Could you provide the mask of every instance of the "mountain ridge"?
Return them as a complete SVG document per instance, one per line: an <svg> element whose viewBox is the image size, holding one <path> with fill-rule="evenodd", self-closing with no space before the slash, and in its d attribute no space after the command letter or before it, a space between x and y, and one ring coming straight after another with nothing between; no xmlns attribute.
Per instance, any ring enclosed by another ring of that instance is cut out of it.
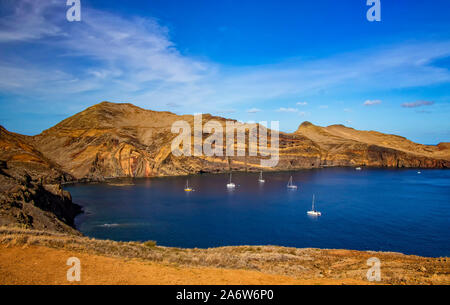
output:
<svg viewBox="0 0 450 305"><path fill-rule="evenodd" d="M141 108L129 103L113 103L105 101L87 108L37 135L29 138L29 143L53 162L61 166L63 170L77 179L98 180L111 177L143 177L192 174L204 172L224 172L230 170L261 170L259 157L174 157L170 152L171 141L177 136L171 133L172 123L179 120L187 121L193 127L194 117L190 115L179 115L166 111L155 111ZM274 170L290 170L328 166L367 166L445 168L450 166L450 147L444 142L439 145L424 145L415 143L401 136L385 134L374 131L360 131L343 125L317 126L305 120L294 133L280 132L280 161ZM219 121L223 126L228 119L207 114L203 116L203 124L212 119Z"/></svg>
<svg viewBox="0 0 450 305"><path fill-rule="evenodd" d="M62 189L62 184L69 182L90 182L122 177L149 177L228 172L229 171L294 170L336 166L354 166L450 168L450 143L443 142L438 145L420 145L400 136L384 134L372 131L359 131L342 125L318 126L304 121L294 133L279 133L279 162L274 168L265 168L260 165L261 157L241 156L230 157L222 156L184 156L176 157L171 152L171 142L178 135L171 132L172 123L179 120L187 121L193 130L194 116L147 110L128 103L117 104L104 101L76 114L35 136L27 136L10 132L0 125L0 225L8 225L78 234L74 227L74 217L82 211L80 207L73 203L70 194ZM202 116L203 124L213 119L224 126L227 121L237 121L206 114Z"/></svg>

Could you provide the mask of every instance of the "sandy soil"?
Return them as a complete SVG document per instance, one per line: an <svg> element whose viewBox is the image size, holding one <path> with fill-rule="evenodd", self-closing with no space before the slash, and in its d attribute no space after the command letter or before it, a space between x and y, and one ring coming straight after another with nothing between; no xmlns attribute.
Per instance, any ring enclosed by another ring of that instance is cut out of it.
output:
<svg viewBox="0 0 450 305"><path fill-rule="evenodd" d="M380 261L381 280L378 284L450 285L450 259L446 257L422 257L398 253L331 249L297 248L270 246L242 246L201 249L186 249L158 246L153 242L120 242L96 239L60 233L16 228L0 227L0 284L67 284L66 274L69 267L65 264L68 258L74 256L81 260L82 268L82 284L371 284L367 280L368 265L366 260L375 257Z"/></svg>
<svg viewBox="0 0 450 305"><path fill-rule="evenodd" d="M168 264L142 261L144 260L113 258L50 248L39 246L10 246L0 245L0 285L21 284L48 284L52 285L71 284L66 277L67 270L71 267L66 265L67 258L75 256L81 260L81 284L135 284L139 285L146 284L189 284L193 285L212 284L248 284L252 285L263 284L366 284L369 282L352 279L341 280L325 279L303 280L292 277L267 274L256 271L202 267L179 267Z"/></svg>

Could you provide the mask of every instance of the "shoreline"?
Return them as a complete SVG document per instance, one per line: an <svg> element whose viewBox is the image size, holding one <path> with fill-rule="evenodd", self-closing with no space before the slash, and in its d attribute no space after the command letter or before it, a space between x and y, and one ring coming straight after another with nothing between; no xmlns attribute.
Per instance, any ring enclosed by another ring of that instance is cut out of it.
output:
<svg viewBox="0 0 450 305"><path fill-rule="evenodd" d="M188 177L192 176L213 175L218 175L229 174L230 171L220 171L222 172L207 172L173 175L143 176L131 176L109 177L103 177L101 180L95 179L84 178L60 183L62 186L78 184L92 184L107 183L111 181L118 180L124 180L128 179L133 180L138 179L156 179L167 178ZM327 169L353 169L359 166L324 166L322 167L306 168L288 169L284 170L280 169L263 171L263 173L283 173L290 172L309 171ZM433 168L425 167L397 167L375 166L366 166L362 165L362 170L366 169L371 170L375 169L386 170L419 170L423 171L428 170L450 170L450 168L443 168L437 167ZM230 172L237 173L259 173L261 170L242 170L241 169L232 171Z"/></svg>

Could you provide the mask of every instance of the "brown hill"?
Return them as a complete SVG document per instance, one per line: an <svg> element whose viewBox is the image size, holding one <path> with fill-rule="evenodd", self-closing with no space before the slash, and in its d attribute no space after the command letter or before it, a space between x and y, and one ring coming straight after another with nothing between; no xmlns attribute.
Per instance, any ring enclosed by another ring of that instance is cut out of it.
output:
<svg viewBox="0 0 450 305"><path fill-rule="evenodd" d="M415 143L403 137L396 135L385 134L374 131L361 131L341 125L333 125L326 127L321 127L315 126L306 122L300 126L297 132L310 138L319 143L325 143L330 142L339 143L351 141L393 149L403 152L436 159L444 159L449 160L450 156L450 147L449 143L441 143L437 146L429 145L423 145Z"/></svg>
<svg viewBox="0 0 450 305"><path fill-rule="evenodd" d="M395 167L449 168L450 162L450 150L446 143L442 143L436 146L417 144L403 137L395 135L385 134L373 131L361 131L341 125L333 125L326 127L322 127L316 126L308 122L303 122L295 133L307 137L316 143L325 154L322 164L332 166L340 165L345 166L359 165L368 166Z"/></svg>
<svg viewBox="0 0 450 305"><path fill-rule="evenodd" d="M130 104L118 104L103 102L63 121L33 138L33 144L54 162L61 165L64 170L79 179L98 180L111 177L142 177L186 174L199 172L203 170L212 171L216 168L225 168L226 161L223 157L208 161L202 158L174 158L171 153L171 142L177 135L171 133L172 123L178 120L184 120L193 125L193 115L179 116L169 112L160 112L145 110ZM204 123L214 117L204 114ZM214 118L218 120L225 121L221 118Z"/></svg>
<svg viewBox="0 0 450 305"><path fill-rule="evenodd" d="M184 120L193 126L193 116L189 115L179 116L169 112L158 112L143 109L130 104L118 104L103 102L73 116L32 138L32 143L39 151L53 162L60 165L63 170L78 179L98 179L129 176L137 177L185 174L207 172L222 172L230 169L239 170L260 170L260 160L256 157L233 157L229 160L224 157L176 157L171 154L170 144L176 135L171 133L171 124L178 120ZM450 150L446 145L434 146L416 144L402 137L370 131L359 131L340 125L321 127L305 122L292 134L280 133L280 161L274 170L287 170L328 166L361 166L414 167L441 168L450 166ZM213 118L224 124L225 118L203 115L203 124Z"/></svg>
<svg viewBox="0 0 450 305"><path fill-rule="evenodd" d="M436 146L416 144L402 137L370 131L359 131L340 125L320 127L304 121L295 133L280 133L279 150L280 160L275 168L261 168L260 157L183 157L176 157L171 152L171 142L178 135L171 132L172 123L179 120L187 121L193 130L194 117L190 115L179 116L169 112L159 112L142 109L131 104L119 104L104 102L93 106L65 120L36 136L30 137L12 133L0 126L0 225L18 223L26 227L64 231L70 231L74 217L80 208L73 204L69 194L61 189L61 183L74 180L92 181L115 177L142 177L180 175L208 172L224 172L230 170L290 170L331 166L366 166L444 168L450 167L450 143L441 143ZM225 126L226 118L203 115L203 124L213 119Z"/></svg>

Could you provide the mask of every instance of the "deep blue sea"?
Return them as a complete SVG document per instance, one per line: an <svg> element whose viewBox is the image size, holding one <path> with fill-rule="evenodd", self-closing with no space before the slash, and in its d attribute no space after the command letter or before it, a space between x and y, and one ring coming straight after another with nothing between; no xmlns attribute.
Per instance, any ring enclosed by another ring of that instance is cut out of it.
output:
<svg viewBox="0 0 450 305"><path fill-rule="evenodd" d="M350 168L328 168L291 172L264 173L265 184L258 183L258 173L234 173L233 180L238 187L230 192L225 186L230 176L209 174L189 176L189 184L196 190L190 194L183 191L187 177L133 179L134 185L118 186L106 184L81 184L65 186L71 192L74 201L84 207L85 213L76 218L77 228L86 235L92 237L124 241L135 241L156 240L159 245L181 247L196 247L201 248L234 245L276 245L298 247L339 248L361 250L392 251L425 256L450 256L450 170L422 170L420 175L416 169L364 169L360 172ZM322 217L310 217L306 213L311 207L313 193L316 199L316 209L322 212ZM291 174L299 190L288 190L286 186Z"/></svg>

